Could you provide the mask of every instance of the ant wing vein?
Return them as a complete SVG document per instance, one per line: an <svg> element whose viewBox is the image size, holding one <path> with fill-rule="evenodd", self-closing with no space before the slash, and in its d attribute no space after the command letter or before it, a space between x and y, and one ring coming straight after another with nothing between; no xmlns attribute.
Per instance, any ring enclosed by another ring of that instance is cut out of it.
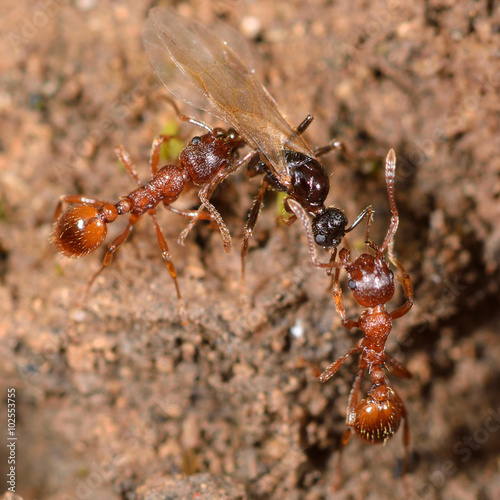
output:
<svg viewBox="0 0 500 500"><path fill-rule="evenodd" d="M283 155L283 149L291 149L312 157L313 153L302 137L280 112L275 101L255 77L250 53L243 39L233 31L227 42L196 21L180 16L171 8L158 7L151 10L142 32L147 53L161 81L170 92L182 101L206 111L228 123L238 131L250 147L260 152L270 168L282 184L287 185L291 183Z"/></svg>

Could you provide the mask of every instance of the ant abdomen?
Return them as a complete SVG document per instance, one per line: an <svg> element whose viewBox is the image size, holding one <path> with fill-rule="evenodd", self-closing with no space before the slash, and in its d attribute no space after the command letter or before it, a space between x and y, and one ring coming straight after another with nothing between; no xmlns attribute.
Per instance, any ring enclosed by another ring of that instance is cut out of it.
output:
<svg viewBox="0 0 500 500"><path fill-rule="evenodd" d="M107 232L107 223L112 222L118 214L115 206L111 204L105 204L99 208L85 204L78 204L67 208L58 218L54 225L54 243L58 251L69 257L81 257L91 253L101 246L105 239Z"/></svg>
<svg viewBox="0 0 500 500"><path fill-rule="evenodd" d="M359 438L370 444L378 444L383 443L394 435L399 428L402 419L406 417L406 413L403 402L398 395L391 387L383 385L374 385L368 395L367 399L361 400L356 409L355 414L356 416L353 428Z"/></svg>

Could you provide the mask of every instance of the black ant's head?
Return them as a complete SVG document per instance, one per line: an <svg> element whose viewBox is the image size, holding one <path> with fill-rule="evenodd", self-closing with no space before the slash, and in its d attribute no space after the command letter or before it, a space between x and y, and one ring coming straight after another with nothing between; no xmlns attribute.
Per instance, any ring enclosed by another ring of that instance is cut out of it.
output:
<svg viewBox="0 0 500 500"><path fill-rule="evenodd" d="M340 243L346 232L345 230L348 223L347 218L341 210L335 207L328 207L320 213L315 216L312 221L312 230L315 241L319 246L333 248L337 247Z"/></svg>
<svg viewBox="0 0 500 500"><path fill-rule="evenodd" d="M393 297L395 289L394 280L394 275L383 258L366 253L364 253L352 263L345 266L348 274L348 285L352 292L357 302L364 307L373 307L387 303Z"/></svg>

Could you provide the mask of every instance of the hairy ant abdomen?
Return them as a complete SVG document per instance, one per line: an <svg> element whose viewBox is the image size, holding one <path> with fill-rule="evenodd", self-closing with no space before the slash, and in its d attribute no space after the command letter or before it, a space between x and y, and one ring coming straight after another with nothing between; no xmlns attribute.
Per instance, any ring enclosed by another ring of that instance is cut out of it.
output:
<svg viewBox="0 0 500 500"><path fill-rule="evenodd" d="M69 257L81 257L91 253L101 246L104 241L107 234L107 224L116 219L118 213L114 205L109 204L105 204L100 208L85 204L68 207L60 216L55 223L54 230L54 243L58 251Z"/></svg>
<svg viewBox="0 0 500 500"><path fill-rule="evenodd" d="M374 385L368 395L367 399L362 399L355 410L356 416L353 428L357 436L364 441L370 444L379 444L384 443L396 433L400 426L402 419L406 417L406 411L400 398L396 392L390 387L383 385Z"/></svg>

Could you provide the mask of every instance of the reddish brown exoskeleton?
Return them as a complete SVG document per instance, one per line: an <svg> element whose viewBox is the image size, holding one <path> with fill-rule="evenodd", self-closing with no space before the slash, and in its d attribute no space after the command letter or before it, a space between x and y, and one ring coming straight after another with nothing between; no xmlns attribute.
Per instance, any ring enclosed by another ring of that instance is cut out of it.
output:
<svg viewBox="0 0 500 500"><path fill-rule="evenodd" d="M413 292L410 278L404 267L393 255L394 238L399 222L399 218L394 195L394 182L396 162L395 153L391 150L386 159L386 178L389 201L392 215L390 226L383 243L379 246L369 239L370 216L367 223L366 240L367 251L359 256L353 263L349 262L349 251L342 249L339 254L339 262L329 263L330 267L335 267L333 294L336 308L342 320L343 325L348 329L356 327L362 331L363 336L352 349L334 362L318 376L318 380L323 383L333 377L348 357L359 353L358 371L348 401L346 422L347 428L342 438L339 460L337 486L340 481L340 462L342 450L348 442L353 432L364 441L371 444L384 443L395 434L404 420L403 439L405 450L405 470L408 457L410 430L406 411L403 401L391 384L384 370L388 365L396 376L408 379L412 376L407 369L385 351L385 345L393 326L393 321L407 314L413 305ZM346 269L349 287L357 303L365 308L357 320L351 320L346 317L339 277L341 268ZM395 290L394 275L384 258L386 249L390 260L398 268L406 299L405 303L391 312L387 312L386 305L393 297ZM298 204L291 202L292 211L304 222L309 239L310 246L312 246L312 232L307 222L306 214ZM368 370L372 386L365 399L359 400L359 393L363 375ZM313 259L314 263L320 267L328 267L317 262Z"/></svg>
<svg viewBox="0 0 500 500"><path fill-rule="evenodd" d="M209 200L216 186L235 169L239 167L236 151L245 144L242 139L234 129L225 130L218 128L212 129L205 124L179 114L179 118L205 128L208 132L201 136L194 137L179 155L178 165L168 165L158 168L161 145L171 137L160 135L153 142L150 157L150 165L152 177L146 184L142 185L135 168L128 153L121 146L115 150L118 158L138 184L138 188L114 203L78 195L65 195L61 196L54 215L55 222L53 236L55 245L59 252L70 257L80 257L90 254L102 245L107 233L107 225L115 221L119 215L128 214L129 218L126 228L109 246L104 258L102 267L93 277L87 286L87 290L101 271L109 265L117 248L126 241L137 221L146 213L150 215L155 226L158 242L170 274L175 283L176 291L179 301L181 296L177 280L177 273L171 257L167 243L156 217L156 207L162 202L167 209L188 218L202 218L214 220L218 224L225 247L230 246L230 234L221 216ZM170 206L187 187L192 184L200 187L199 196L208 211L201 214L196 211L181 211ZM63 203L70 203L69 207L62 212Z"/></svg>
<svg viewBox="0 0 500 500"><path fill-rule="evenodd" d="M266 190L273 189L284 192L288 195L283 206L290 215L289 222L293 222L296 218L289 208L287 200L295 200L311 216L314 240L318 246L336 248L343 236L360 222L367 212L363 212L353 225L347 229L348 222L343 212L335 207L325 207L325 201L330 188L329 177L316 158L338 147L340 143L334 142L313 152L302 136L312 120L310 114L296 129L280 112L275 101L256 78L250 51L243 37L221 22L215 31L210 30L194 20L180 16L175 10L165 7L154 7L149 13L143 32L146 50L158 76L168 90L180 100L204 110L221 119L235 129L254 152L249 156L247 165L249 176L263 174L264 178L245 227L241 253L243 277L245 259L248 249L248 241L254 229ZM182 241L196 221L194 217L181 236Z"/></svg>

